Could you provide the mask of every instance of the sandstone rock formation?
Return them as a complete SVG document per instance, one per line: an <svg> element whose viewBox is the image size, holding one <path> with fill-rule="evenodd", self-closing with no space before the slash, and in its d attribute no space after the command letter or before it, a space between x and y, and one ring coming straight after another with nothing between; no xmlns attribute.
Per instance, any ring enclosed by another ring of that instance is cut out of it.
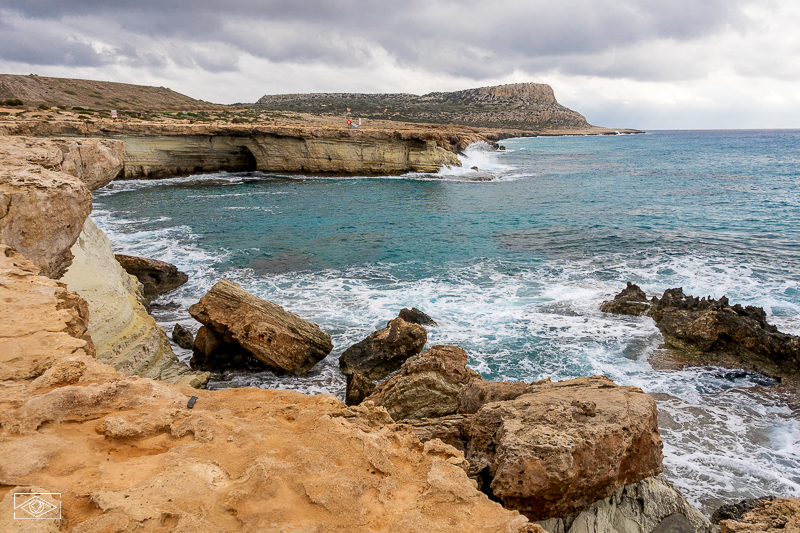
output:
<svg viewBox="0 0 800 533"><path fill-rule="evenodd" d="M659 475L620 488L609 497L594 503L575 515L545 520L538 522L548 533L588 533L606 531L617 533L706 533L711 525L706 517L683 498L681 494Z"/></svg>
<svg viewBox="0 0 800 533"><path fill-rule="evenodd" d="M47 170L40 166L3 161L0 165L0 242L15 248L38 267L44 275L56 279L61 276L73 259L70 249L77 239L82 229L84 221L91 210L91 196L87 188L78 179L63 173Z"/></svg>
<svg viewBox="0 0 800 533"><path fill-rule="evenodd" d="M794 498L783 498L771 500L762 500L756 508L747 512L738 520L724 520L720 522L721 533L794 533L800 531L800 499Z"/></svg>
<svg viewBox="0 0 800 533"><path fill-rule="evenodd" d="M197 531L323 531L385 532L402 531L513 533L540 531L523 517L488 500L465 475L463 454L439 442L420 444L408 427L393 424L386 411L368 404L350 409L329 395L307 396L295 392L254 389L207 391L123 375L94 358L86 334L86 303L58 282L35 274L37 267L4 246L0 254L0 365L4 385L0 390L0 456L14 459L0 462L0 484L8 487L0 511L0 526L13 525L13 493L31 491L62 493L61 521L33 521L31 532L42 522L43 531L114 532ZM199 397L192 410L186 407L191 395Z"/></svg>
<svg viewBox="0 0 800 533"><path fill-rule="evenodd" d="M666 345L689 354L698 356L697 364L715 363L755 370L766 375L796 379L800 373L800 337L782 333L777 328L766 321L766 312L761 308L752 306L730 305L728 299L724 296L718 300L684 295L681 288L667 289L661 298L655 297L648 304L642 291L635 285L630 284L614 300L604 303L601 309L608 312L638 314L643 311L655 321L664 338Z"/></svg>
<svg viewBox="0 0 800 533"><path fill-rule="evenodd" d="M227 280L221 280L197 303L189 308L190 315L221 337L224 343L213 350L204 350L207 356L217 351L224 358L226 349L240 347L276 372L304 375L332 350L330 336L320 330L318 326L307 321L275 304L261 299L247 292L238 285Z"/></svg>
<svg viewBox="0 0 800 533"><path fill-rule="evenodd" d="M518 510L533 520L563 516L579 511L595 501L609 496L620 487L660 473L662 469L661 439L658 432L655 400L637 388L616 386L608 377L596 376L554 383L547 381L532 384L531 390L513 400L489 403L480 408L469 423L466 456L471 465L471 473L486 470L491 479L490 490L506 507Z"/></svg>
<svg viewBox="0 0 800 533"><path fill-rule="evenodd" d="M712 513L711 520L712 524L718 524L723 520L727 520L740 521L743 515L760 507L763 501L771 501L775 499L774 495L761 498L757 498L747 499L732 503L723 505L718 508Z"/></svg>
<svg viewBox="0 0 800 533"><path fill-rule="evenodd" d="M89 303L89 330L96 346L98 359L126 374L152 378L173 383L178 383L199 387L204 387L210 375L206 372L195 372L176 358L164 331L147 312L142 302L138 280L125 272L115 259L109 240L91 219L87 219L77 243L72 247L73 263L61 279L69 289L77 293Z"/></svg>
<svg viewBox="0 0 800 533"><path fill-rule="evenodd" d="M348 375L358 372L368 379L373 380L380 380L400 368L404 361L420 352L427 341L427 333L424 327L413 323L407 322L400 317L389 322L385 328L375 331L365 339L345 350L339 359L339 365L343 374Z"/></svg>
<svg viewBox="0 0 800 533"><path fill-rule="evenodd" d="M422 353L407 360L402 366L400 371L377 386L375 392L367 398L377 405L385 407L394 420L431 418L449 415L457 411L459 390L472 379L481 379L478 373L466 367L468 357L465 351L459 347L447 345L436 345Z"/></svg>
<svg viewBox="0 0 800 533"><path fill-rule="evenodd" d="M613 300L604 302L601 306L601 311L608 313L632 315L636 316L646 314L650 309L650 305L644 292L641 288L629 281L626 288L616 296Z"/></svg>
<svg viewBox="0 0 800 533"><path fill-rule="evenodd" d="M127 273L136 277L143 287L142 293L148 303L160 295L175 289L188 281L188 275L178 270L176 266L163 261L121 254L116 254L115 257L122 267Z"/></svg>
<svg viewBox="0 0 800 533"><path fill-rule="evenodd" d="M438 326L438 324L428 315L415 307L410 308L412 309L403 308L399 313L398 317L408 322L425 326Z"/></svg>
<svg viewBox="0 0 800 533"><path fill-rule="evenodd" d="M180 324L176 323L173 329L172 334L172 339L181 347L185 349L192 349L194 345L194 337L190 331Z"/></svg>

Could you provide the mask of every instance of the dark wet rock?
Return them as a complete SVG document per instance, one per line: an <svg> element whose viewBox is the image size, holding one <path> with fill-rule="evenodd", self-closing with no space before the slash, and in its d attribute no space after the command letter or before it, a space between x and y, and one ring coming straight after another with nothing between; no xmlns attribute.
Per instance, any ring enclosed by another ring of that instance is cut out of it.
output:
<svg viewBox="0 0 800 533"><path fill-rule="evenodd" d="M194 337L190 331L186 328L180 324L176 323L174 326L172 333L172 339L181 347L185 349L192 349L194 345Z"/></svg>
<svg viewBox="0 0 800 533"><path fill-rule="evenodd" d="M339 358L340 368L343 374L350 375L358 372L369 380L380 380L399 369L408 358L420 353L427 340L427 333L424 327L406 321L401 318L396 318L388 323L386 327L371 334L365 339L347 349Z"/></svg>
<svg viewBox="0 0 800 533"><path fill-rule="evenodd" d="M740 521L744 514L760 507L762 502L775 500L775 496L766 496L766 497L742 500L738 502L720 506L711 516L711 523L718 524L723 520L729 520Z"/></svg>
<svg viewBox="0 0 800 533"><path fill-rule="evenodd" d="M782 333L774 326L767 323L765 311L761 307L735 305L731 306L727 298L701 298L684 295L681 288L667 289L661 298L654 297L649 315L654 319L668 346L693 353L708 354L733 354L743 368L752 369L771 376L797 375L800 370L800 337Z"/></svg>
<svg viewBox="0 0 800 533"><path fill-rule="evenodd" d="M364 399L374 392L376 384L360 373L357 372L347 376L347 381L345 399L346 405L351 406L360 404Z"/></svg>
<svg viewBox="0 0 800 533"><path fill-rule="evenodd" d="M626 288L616 296L613 300L604 302L601 306L601 311L609 313L632 315L637 316L646 314L650 308L650 304L647 299L646 295L642 289L629 281Z"/></svg>
<svg viewBox="0 0 800 533"><path fill-rule="evenodd" d="M285 311L282 307L254 296L235 283L222 279L197 303L188 308L190 315L205 326L205 332L202 327L195 340L196 364L213 365L218 361L222 366L244 351L278 374L304 375L332 350L330 336L322 331L317 325L303 319L295 314Z"/></svg>
<svg viewBox="0 0 800 533"><path fill-rule="evenodd" d="M459 394L462 387L474 379L483 379L476 372L466 367L468 357L466 352L459 347L448 345L436 345L404 362L400 371L377 386L376 391L367 398L377 405L385 407L394 420L431 418L455 414L458 408Z"/></svg>
<svg viewBox="0 0 800 533"><path fill-rule="evenodd" d="M226 342L222 336L206 326L201 326L195 338L193 348L193 355L190 361L190 367L195 370L210 371L218 371L229 370L259 372L266 370L274 370L255 358L238 344Z"/></svg>
<svg viewBox="0 0 800 533"><path fill-rule="evenodd" d="M162 261L116 253L115 257L125 271L136 277L143 286L143 296L147 301L151 301L160 295L175 289L188 281L188 275L178 270L176 266Z"/></svg>
<svg viewBox="0 0 800 533"><path fill-rule="evenodd" d="M409 309L405 308L400 311L398 317L408 322L425 326L438 326L437 322L433 320L430 316L415 307Z"/></svg>

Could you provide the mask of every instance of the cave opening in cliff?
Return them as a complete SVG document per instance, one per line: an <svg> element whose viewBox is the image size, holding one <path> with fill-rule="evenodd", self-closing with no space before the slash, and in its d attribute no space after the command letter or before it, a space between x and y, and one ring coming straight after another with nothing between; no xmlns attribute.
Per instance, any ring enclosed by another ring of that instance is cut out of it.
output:
<svg viewBox="0 0 800 533"><path fill-rule="evenodd" d="M231 169L237 171L253 171L257 170L257 162L255 156L247 146L241 146L238 151L235 163L236 168Z"/></svg>

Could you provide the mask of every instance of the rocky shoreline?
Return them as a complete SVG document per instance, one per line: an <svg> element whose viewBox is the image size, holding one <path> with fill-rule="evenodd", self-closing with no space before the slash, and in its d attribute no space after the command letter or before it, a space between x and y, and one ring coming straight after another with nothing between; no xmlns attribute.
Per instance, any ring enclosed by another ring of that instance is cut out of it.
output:
<svg viewBox="0 0 800 533"><path fill-rule="evenodd" d="M61 493L61 520L42 521L41 531L241 531L245 530L566 532L613 531L624 533L705 532L714 526L661 477L661 445L654 400L638 388L618 386L603 375L560 382L511 383L486 381L466 366L468 355L457 346L434 346L423 351L426 339L420 313L407 312L341 356L342 370L362 386L346 405L332 396L259 389L201 390L208 372L188 368L174 358L165 333L146 311L151 292L114 257L108 238L91 222L91 192L118 174L126 158L123 142L106 139L52 139L0 137L0 339L0 454L14 459L0 463L0 529L14 531L13 503L15 493ZM221 281L191 313L207 327L202 339L194 339L194 349L215 361L241 349L273 369L300 374L330 351L330 337L301 318ZM777 500L761 504L740 520L722 520L722 531L778 530L797 525L797 500ZM673 291L670 305L683 312L733 313L760 323L757 312L679 298ZM631 288L631 302L643 303Z"/></svg>

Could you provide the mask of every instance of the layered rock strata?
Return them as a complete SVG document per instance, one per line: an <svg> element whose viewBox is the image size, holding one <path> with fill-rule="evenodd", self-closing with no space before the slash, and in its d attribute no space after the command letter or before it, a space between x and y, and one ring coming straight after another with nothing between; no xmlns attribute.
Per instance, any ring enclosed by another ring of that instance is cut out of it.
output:
<svg viewBox="0 0 800 533"><path fill-rule="evenodd" d="M166 293L188 282L188 275L178 270L176 266L163 261L122 254L115 254L115 258L127 273L136 277L142 286L142 295L149 302L162 294Z"/></svg>
<svg viewBox="0 0 800 533"><path fill-rule="evenodd" d="M311 323L273 303L261 299L244 290L237 284L223 279L215 284L210 291L188 310L190 315L205 326L198 332L195 342L196 356L201 356L206 364L211 364L218 359L224 361L232 351L244 350L276 372L297 375L304 375L329 353L333 347L329 336L316 325Z"/></svg>
<svg viewBox="0 0 800 533"><path fill-rule="evenodd" d="M117 532L194 531L446 531L515 533L541 531L522 516L488 500L465 475L463 454L435 440L422 445L407 426L395 425L385 410L368 404L349 409L331 395L306 396L295 392L253 389L234 389L212 392L125 375L93 358L87 335L87 304L61 283L36 274L36 266L5 246L0 249L0 365L4 383L0 390L0 456L14 460L0 462L0 484L7 487L0 510L0 526L12 532L20 523L13 520L13 495L24 492L62 493L60 521L30 521L33 527L42 522L43 531ZM198 396L192 410L186 407L190 396Z"/></svg>
<svg viewBox="0 0 800 533"><path fill-rule="evenodd" d="M613 300L602 304L601 310L614 313L633 314L645 314L653 319L664 337L665 345L687 353L700 356L699 364L719 363L737 366L758 371L764 374L796 380L800 371L800 337L780 332L776 327L768 323L763 308L751 306L731 305L725 296L719 299L685 296L681 288L667 289L660 298L655 296L648 303L644 293L638 286L630 284Z"/></svg>
<svg viewBox="0 0 800 533"><path fill-rule="evenodd" d="M137 279L126 272L115 259L110 242L105 235L88 217L78 241L71 249L74 258L72 264L61 279L69 289L79 294L88 302L90 314L89 330L96 346L98 359L124 373L198 387L204 387L209 377L209 373L193 371L185 364L178 361L163 330L147 312Z"/></svg>

